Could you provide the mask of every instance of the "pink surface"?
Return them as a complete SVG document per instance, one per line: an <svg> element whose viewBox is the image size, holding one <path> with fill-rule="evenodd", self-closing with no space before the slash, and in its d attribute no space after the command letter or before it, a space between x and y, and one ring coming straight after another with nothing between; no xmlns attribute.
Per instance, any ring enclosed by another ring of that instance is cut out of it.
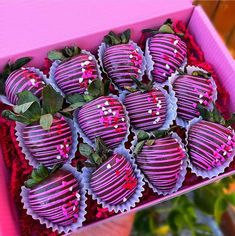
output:
<svg viewBox="0 0 235 236"><path fill-rule="evenodd" d="M167 1L171 3L167 5L165 0L141 0L131 1L121 0L112 2L112 6L110 6L110 0L103 0L98 2L94 0L86 1L80 1L72 0L68 1L60 0L41 0L34 1L18 0L17 4L6 1L0 3L0 68L4 65L9 58L13 59L23 55L30 55L34 56L33 65L42 65L45 56L47 51L53 48L59 47L76 42L84 49L95 49L102 39L104 34L112 29L120 31L130 27L133 31L134 40L139 38L141 29L151 27L158 26L164 21L166 17L169 17L187 22L192 14L189 26L190 30L195 36L197 41L202 47L209 62L213 64L223 83L230 92L232 100L231 110L235 110L235 88L232 87L235 67L231 57L209 21L200 8L193 9L189 0L176 1L172 0ZM5 169L1 152L0 153L0 187L1 191L0 200L0 234L19 236L17 229L17 221L14 214L14 209L9 198L7 183L7 174ZM134 210L139 210L169 199L215 181L224 177L235 173L235 170L213 179L183 190L169 196L163 197L157 200L139 207ZM109 6L109 12L106 11Z"/></svg>

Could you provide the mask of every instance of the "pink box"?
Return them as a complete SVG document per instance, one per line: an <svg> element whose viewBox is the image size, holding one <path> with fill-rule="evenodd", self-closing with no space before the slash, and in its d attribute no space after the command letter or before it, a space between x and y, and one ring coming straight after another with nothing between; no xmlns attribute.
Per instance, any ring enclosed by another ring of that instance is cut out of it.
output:
<svg viewBox="0 0 235 236"><path fill-rule="evenodd" d="M35 66L42 66L46 54L50 49L58 48L75 43L82 48L95 52L103 37L110 30L121 31L131 27L132 33L132 38L138 42L142 28L158 27L166 18L171 18L174 20L181 20L188 24L189 29L204 52L208 62L212 64L221 81L229 93L231 98L230 110L235 112L235 88L234 84L235 72L235 63L228 51L207 17L201 7L193 7L190 0L182 0L178 1L172 0L137 0L133 1L121 0L117 1L103 0L99 1L91 0L85 1L71 0L67 1L63 0L39 0L31 1L19 0L15 2L10 1L1 2L0 7L0 27L1 31L0 40L0 70L9 59L13 60L22 56L33 56L34 60L30 63ZM14 202L9 195L8 184L8 173L4 165L0 148L0 186L1 190L0 201L0 234L17 236L20 235L17 223L17 215L15 211ZM150 203L142 205L132 210L133 211L139 210L148 207L203 186L235 173L235 169L210 180L205 181L192 187L183 189L169 196L162 197Z"/></svg>

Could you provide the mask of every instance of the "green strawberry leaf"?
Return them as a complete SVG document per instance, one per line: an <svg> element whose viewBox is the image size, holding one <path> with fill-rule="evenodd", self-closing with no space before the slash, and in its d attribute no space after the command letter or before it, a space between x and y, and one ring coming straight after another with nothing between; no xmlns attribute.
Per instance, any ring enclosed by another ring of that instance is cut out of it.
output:
<svg viewBox="0 0 235 236"><path fill-rule="evenodd" d="M38 183L37 182L37 181L33 179L27 179L29 180L25 181L24 185L26 186L24 187L31 188Z"/></svg>
<svg viewBox="0 0 235 236"><path fill-rule="evenodd" d="M27 111L31 106L34 102L35 101L30 101L32 102L28 102L21 105L17 105L13 107L13 111L16 113L21 114Z"/></svg>
<svg viewBox="0 0 235 236"><path fill-rule="evenodd" d="M108 79L104 82L103 88L104 86L104 95L108 95L110 91L109 89L111 81L112 80Z"/></svg>
<svg viewBox="0 0 235 236"><path fill-rule="evenodd" d="M50 172L50 175L54 173L62 167L64 165L61 163L54 165Z"/></svg>
<svg viewBox="0 0 235 236"><path fill-rule="evenodd" d="M96 153L101 157L102 157L103 161L105 161L108 157L111 151L110 148L109 150L103 140L99 137L98 136L95 140L96 149Z"/></svg>
<svg viewBox="0 0 235 236"><path fill-rule="evenodd" d="M135 147L133 153L136 157L142 149L146 141L147 140L143 140L143 141L138 142Z"/></svg>
<svg viewBox="0 0 235 236"><path fill-rule="evenodd" d="M39 97L37 97L31 92L26 90L17 94L18 98L18 102L17 105L21 105L26 103L35 101L39 103L40 102L38 98Z"/></svg>
<svg viewBox="0 0 235 236"><path fill-rule="evenodd" d="M145 145L150 146L151 146L155 143L155 139L150 139L146 141L145 144Z"/></svg>
<svg viewBox="0 0 235 236"><path fill-rule="evenodd" d="M84 166L88 168L93 168L97 166L93 163L89 162L84 162Z"/></svg>
<svg viewBox="0 0 235 236"><path fill-rule="evenodd" d="M39 103L37 102L33 102L29 108L23 113L21 114L29 121L30 125L31 123L39 121L41 116L41 108Z"/></svg>
<svg viewBox="0 0 235 236"><path fill-rule="evenodd" d="M91 158L90 156L91 161L97 165L101 165L103 162L102 157L96 153L94 153L96 152L92 153Z"/></svg>
<svg viewBox="0 0 235 236"><path fill-rule="evenodd" d="M86 157L90 159L91 156L94 152L93 148L87 144L81 143L79 146L79 151L81 155Z"/></svg>
<svg viewBox="0 0 235 236"><path fill-rule="evenodd" d="M79 102L86 102L84 98L81 94L77 93L75 94L66 96L66 100L71 104L73 104Z"/></svg>
<svg viewBox="0 0 235 236"><path fill-rule="evenodd" d="M132 86L124 86L125 89L132 93L132 92L136 92L138 90L135 88L130 87Z"/></svg>
<svg viewBox="0 0 235 236"><path fill-rule="evenodd" d="M146 132L142 130L140 130L137 135L137 138L138 142L141 141L149 139L149 134Z"/></svg>
<svg viewBox="0 0 235 236"><path fill-rule="evenodd" d="M112 45L110 46L121 44L125 44L129 42L130 38L130 29L128 29L122 33L118 35L116 34L112 31L108 32L110 33L106 35L104 37L104 42L107 44Z"/></svg>
<svg viewBox="0 0 235 236"><path fill-rule="evenodd" d="M169 24L165 24L161 26L159 30L159 32L164 33L175 34L174 30L172 28Z"/></svg>
<svg viewBox="0 0 235 236"><path fill-rule="evenodd" d="M48 59L52 61L57 60L61 60L65 59L65 57L62 52L55 50L53 50L47 53L49 54L47 55Z"/></svg>
<svg viewBox="0 0 235 236"><path fill-rule="evenodd" d="M50 114L44 114L46 115L42 115L40 118L40 123L41 127L45 130L49 130L53 122L53 116Z"/></svg>
<svg viewBox="0 0 235 236"><path fill-rule="evenodd" d="M30 57L22 57L24 58L17 59L14 63L10 65L11 71L11 72L15 70L19 69L31 61L33 59Z"/></svg>
<svg viewBox="0 0 235 236"><path fill-rule="evenodd" d="M96 98L100 96L104 95L104 85L102 81L98 79L96 79L92 81L88 87L88 91L89 95Z"/></svg>
<svg viewBox="0 0 235 236"><path fill-rule="evenodd" d="M119 37L120 37L122 45L123 44L127 44L128 43L130 39L131 33L130 29L127 29L127 30L121 33Z"/></svg>
<svg viewBox="0 0 235 236"><path fill-rule="evenodd" d="M63 109L62 112L69 112L74 110L78 108L84 106L82 105L86 104L86 102L77 102L73 104L72 104L68 107Z"/></svg>
<svg viewBox="0 0 235 236"><path fill-rule="evenodd" d="M94 97L88 94L84 94L86 95L83 95L84 99L86 102L90 102L90 101L94 100Z"/></svg>
<svg viewBox="0 0 235 236"><path fill-rule="evenodd" d="M73 115L69 112L59 111L60 114L65 117L71 119L73 119Z"/></svg>
<svg viewBox="0 0 235 236"><path fill-rule="evenodd" d="M153 131L152 133L156 139L165 137L166 136L169 134L169 130L156 130L158 131Z"/></svg>
<svg viewBox="0 0 235 236"><path fill-rule="evenodd" d="M3 116L1 117L4 117L10 120L16 121L19 122L26 124L30 124L30 123L27 118L21 115L16 114L9 110L4 110L1 115Z"/></svg>
<svg viewBox="0 0 235 236"><path fill-rule="evenodd" d="M193 71L192 74L193 76L200 77L208 78L212 75L209 73L205 73L201 71Z"/></svg>
<svg viewBox="0 0 235 236"><path fill-rule="evenodd" d="M60 110L62 109L63 102L64 100L61 94L57 92L53 89L51 85L48 85L44 87L42 91L43 98L42 105L44 114L50 114L54 115L56 113Z"/></svg>

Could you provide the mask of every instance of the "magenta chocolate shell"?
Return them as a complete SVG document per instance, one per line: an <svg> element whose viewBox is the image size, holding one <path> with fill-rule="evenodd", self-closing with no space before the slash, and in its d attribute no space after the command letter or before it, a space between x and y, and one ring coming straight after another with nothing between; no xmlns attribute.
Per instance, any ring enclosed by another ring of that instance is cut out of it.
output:
<svg viewBox="0 0 235 236"><path fill-rule="evenodd" d="M93 199L97 200L100 205L101 203L104 208L107 207L110 211L114 210L116 212L120 211L123 212L130 209L135 206L142 194L141 192L144 190L143 185L144 185L143 178L139 171L131 160L122 154L114 153L109 159L96 169L88 168L83 168L83 177L85 186L88 190L88 193L92 195Z"/></svg>
<svg viewBox="0 0 235 236"><path fill-rule="evenodd" d="M82 182L80 174L71 166L66 165L55 172L41 182L30 188L22 187L21 195L23 203L28 215L31 215L33 219L39 220L41 224L46 224L46 228L52 228L53 232L54 231L58 230L59 233L73 231L82 226L82 222L86 219L84 218L85 213L86 203L85 190Z"/></svg>
<svg viewBox="0 0 235 236"><path fill-rule="evenodd" d="M5 90L6 96L10 103L14 105L16 105L18 100L18 98L17 94L25 90L32 92L37 97L41 98L42 94L41 95L42 90L46 83L46 78L44 74L39 70L32 67L33 68L28 67L30 68L22 68L12 72L7 79L5 83Z"/></svg>
<svg viewBox="0 0 235 236"><path fill-rule="evenodd" d="M75 111L75 122L77 123L80 135L82 135L86 142L90 144L94 143L96 137L100 137L105 143L109 148L114 148L118 147L121 143L125 141L128 134L128 122L126 112L124 107L118 99L118 98L111 96L102 96L84 105L82 108Z"/></svg>
<svg viewBox="0 0 235 236"><path fill-rule="evenodd" d="M90 53L82 49L81 53L69 59L62 61L55 61L52 65L50 72L50 80L55 86L53 87L58 87L60 92L64 95L69 95L77 93L82 94L86 91L90 83L95 79L101 79L99 67L97 62L94 56Z"/></svg>
<svg viewBox="0 0 235 236"><path fill-rule="evenodd" d="M187 164L187 155L183 145L179 137L175 134L162 138L156 139L154 143L150 146L145 143L142 149L136 156L136 162L138 167L143 173L149 185L156 193L165 195L170 194L177 191L181 187L185 177Z"/></svg>
<svg viewBox="0 0 235 236"><path fill-rule="evenodd" d="M187 128L187 147L190 161L189 166L192 170L195 173L199 176L211 178L218 175L218 174L223 173L225 168L229 166L230 163L233 159L235 151L235 138L234 131L230 128L228 128L220 124L208 121L202 120L200 118L196 118L190 122Z"/></svg>
<svg viewBox="0 0 235 236"><path fill-rule="evenodd" d="M131 125L137 130L152 131L159 129L165 129L169 128L170 124L172 124L176 117L176 101L172 91L168 94L164 89L154 87L152 90L143 92L139 91L128 93L125 97L123 102L125 106L129 116Z"/></svg>
<svg viewBox="0 0 235 236"><path fill-rule="evenodd" d="M56 164L65 163L69 163L74 156L76 151L77 145L77 132L73 121L69 119L62 117L57 117L55 116L52 124L49 130L45 130L41 127L39 123L27 125L22 124L17 121L16 127L16 131L17 138L24 154L29 161L30 165L37 167L40 163L47 167L52 167Z"/></svg>
<svg viewBox="0 0 235 236"><path fill-rule="evenodd" d="M102 43L99 49L99 57L102 66L108 76L117 87L123 90L125 86L134 86L133 78L139 79L140 81L145 69L145 61L142 50L133 42L129 40L129 43L124 44L120 44L108 46L104 43Z"/></svg>
<svg viewBox="0 0 235 236"><path fill-rule="evenodd" d="M151 38L147 41L147 45L148 49L153 61L153 69L151 72L152 77L154 81L158 83L162 83L166 82L168 78L171 74L175 72L176 69L180 68L185 60L186 54L186 45L179 36L172 34L158 33Z"/></svg>

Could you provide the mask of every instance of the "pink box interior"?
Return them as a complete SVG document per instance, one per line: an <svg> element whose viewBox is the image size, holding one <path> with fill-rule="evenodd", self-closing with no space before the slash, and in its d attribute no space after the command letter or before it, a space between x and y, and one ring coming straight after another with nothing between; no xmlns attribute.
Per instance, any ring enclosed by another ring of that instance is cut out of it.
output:
<svg viewBox="0 0 235 236"><path fill-rule="evenodd" d="M1 32L5 32L0 37L0 70L9 59L13 60L22 56L33 56L34 60L30 63L35 66L42 66L47 52L52 49L58 48L76 43L82 48L89 50L95 53L104 35L110 30L121 31L131 27L133 40L138 41L140 37L141 29L146 28L159 26L166 18L171 18L174 20L181 20L188 24L189 29L203 50L207 61L211 63L231 97L230 111L235 111L235 88L234 84L235 72L235 63L222 41L201 8L192 6L190 0L183 0L179 1L169 0L147 0L149 1L141 0L130 1L122 0L117 1L103 0L98 2L94 0L85 1L69 0L71 1L57 0L48 1L44 0L28 1L19 0L15 4L14 1L1 3L0 12L0 24ZM20 235L17 223L17 216L14 205L14 201L10 196L8 186L8 173L4 165L0 148L0 187L1 191L0 200L0 234L17 236ZM235 173L235 169L210 180L205 181L192 187L183 189L169 196L162 197L150 203L144 204L132 210L139 210L193 190L227 176Z"/></svg>

